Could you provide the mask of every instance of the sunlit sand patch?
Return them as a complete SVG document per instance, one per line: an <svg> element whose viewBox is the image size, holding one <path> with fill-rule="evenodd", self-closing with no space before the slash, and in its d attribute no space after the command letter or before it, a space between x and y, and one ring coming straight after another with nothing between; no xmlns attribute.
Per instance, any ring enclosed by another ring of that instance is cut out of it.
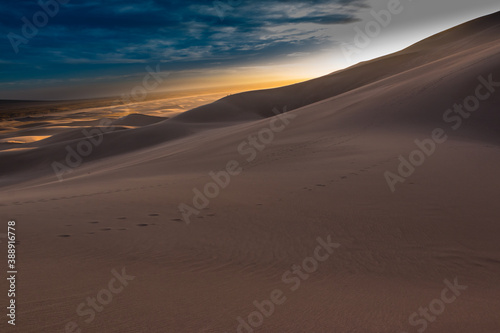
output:
<svg viewBox="0 0 500 333"><path fill-rule="evenodd" d="M0 127L3 139L0 139L0 144L4 144L20 145L39 141L47 138L55 134L61 133L67 130L82 129L95 126L99 126L99 122L105 118L113 121L121 119L131 114L142 114L142 115L168 118L172 118L181 113L186 111L212 102L227 95L226 93L208 94L185 96L136 102L128 104L111 105L102 107L96 107L78 108L61 112L56 114L21 117L10 120L4 121ZM138 127L133 124L125 124L129 129ZM31 129L36 130L36 133L29 133Z"/></svg>
<svg viewBox="0 0 500 333"><path fill-rule="evenodd" d="M49 136L22 136L20 137L14 137L2 139L0 139L0 143L13 144L23 144L30 143L42 140L51 137Z"/></svg>

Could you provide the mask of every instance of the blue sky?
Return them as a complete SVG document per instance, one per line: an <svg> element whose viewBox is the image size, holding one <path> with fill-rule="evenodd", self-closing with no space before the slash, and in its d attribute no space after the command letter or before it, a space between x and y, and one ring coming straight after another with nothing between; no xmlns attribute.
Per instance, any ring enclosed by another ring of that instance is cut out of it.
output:
<svg viewBox="0 0 500 333"><path fill-rule="evenodd" d="M313 56L332 54L341 41L347 39L353 25L360 24L367 19L367 11L384 3L380 0L343 0L283 1L271 0L169 1L157 0L135 1L59 0L41 0L52 12L47 15L38 14L43 8L35 1L20 0L0 3L0 28L4 37L0 43L0 98L64 98L87 97L117 93L126 84L132 84L144 75L146 65L161 64L161 70L174 73L171 77L178 80L182 77L196 78L225 77L236 70L241 75L270 72L266 68L280 68L281 64L297 67L307 62L316 62ZM458 11L467 12L466 2L461 0L449 1L435 0L449 5L449 12ZM22 28L26 21L32 23L37 19L40 26L32 36L23 35ZM477 0L474 6L488 13L496 1ZM312 68L309 76L305 66L297 77L314 77L317 73ZM325 74L343 66L325 63ZM289 67L284 66L282 72L290 72ZM411 29L420 29L415 23ZM90 86L99 87L93 90Z"/></svg>

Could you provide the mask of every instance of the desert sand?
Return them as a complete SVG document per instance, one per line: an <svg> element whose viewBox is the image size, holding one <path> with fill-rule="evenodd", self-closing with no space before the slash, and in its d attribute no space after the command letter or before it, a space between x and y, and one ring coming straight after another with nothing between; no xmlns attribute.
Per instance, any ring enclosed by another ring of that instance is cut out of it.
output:
<svg viewBox="0 0 500 333"><path fill-rule="evenodd" d="M369 333L410 332L499 332L500 328L500 222L498 168L500 164L500 84L485 86L485 81L500 82L500 13L495 13L431 37L405 50L306 82L280 88L235 94L185 112L157 113L161 100L127 107L126 114L98 109L34 117L23 124L17 121L4 122L0 140L0 221L16 220L18 237L17 327L2 326L2 331L24 332L351 332ZM429 142L435 129L442 129L440 140L413 173L391 188L386 180L386 171L397 175L401 156L407 160L418 147L414 140ZM59 181L53 170L53 162L65 163L69 146L76 150L84 138L83 130L104 134L93 137L99 144ZM193 207L194 188L202 191L213 180L210 173L227 169L230 161L236 166L227 186L219 189L206 208ZM481 84L479 109L453 120L442 118L454 104L473 103ZM131 276L118 293L101 292L122 268ZM270 316L255 314L257 302L276 299ZM114 297L96 311L85 305L88 297ZM190 214L188 224L178 206L184 203L200 212ZM318 248L318 238L340 244L334 249ZM293 265L305 265L312 273L290 274ZM249 136L259 137L264 138L251 153ZM306 260L319 253L325 261ZM418 312L428 307L427 317ZM4 279L0 290L8 289Z"/></svg>

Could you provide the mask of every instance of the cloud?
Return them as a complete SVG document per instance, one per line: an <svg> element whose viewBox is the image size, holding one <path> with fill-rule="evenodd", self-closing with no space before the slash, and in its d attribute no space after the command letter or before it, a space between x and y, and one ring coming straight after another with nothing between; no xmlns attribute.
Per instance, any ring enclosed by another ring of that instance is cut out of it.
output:
<svg viewBox="0 0 500 333"><path fill-rule="evenodd" d="M47 62L56 50L58 53L57 61L64 57L99 62L101 58L115 54L112 58L136 60L164 59L167 55L175 59L180 58L197 60L200 56L219 58L221 54L229 54L234 51L248 50L249 45L261 50L273 48L274 44L288 40L291 35L298 41L312 37L314 32L323 30L324 26L352 22L356 19L352 9L362 4L358 1L240 1L239 5L231 6L235 1L223 0L219 2L201 1L168 1L152 0L139 3L132 1L93 1L87 2L74 0L62 8L58 15L51 19L47 26L40 29L39 34L31 40L27 46L21 45L21 51L19 55L13 53L6 38L0 46L2 60L28 59L36 57L39 61L45 57ZM32 1L18 1L7 6L3 3L0 8L5 13L1 25L3 30L21 34L21 16L29 18L41 8ZM282 35L277 34L281 29Z"/></svg>
<svg viewBox="0 0 500 333"><path fill-rule="evenodd" d="M261 61L303 52L311 52L332 43L328 31L330 27L355 21L357 11L365 5L365 1L355 0L314 0L310 1L246 0L191 1L171 0L147 0L139 3L131 0L119 0L96 1L72 0L66 5L61 5L60 12L54 17L50 17L47 25L40 28L38 34L25 45L21 45L19 54L14 53L7 37L0 40L0 84L14 81L68 79L75 76L90 77L104 73L111 75L142 70L144 63L162 62L171 70L182 70L207 66L215 62L223 62L232 65ZM21 35L23 16L31 21L34 14L42 9L35 1L19 0L0 4L2 15L0 27L5 36L10 32Z"/></svg>

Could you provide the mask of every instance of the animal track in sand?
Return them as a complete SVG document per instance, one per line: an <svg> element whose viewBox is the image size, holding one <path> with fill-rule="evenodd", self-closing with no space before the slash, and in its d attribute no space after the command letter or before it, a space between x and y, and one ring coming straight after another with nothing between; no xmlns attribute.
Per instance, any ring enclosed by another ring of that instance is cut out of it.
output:
<svg viewBox="0 0 500 333"><path fill-rule="evenodd" d="M129 188L112 190L96 192L92 193L82 194L70 196L66 196L51 198L46 198L38 199L37 201L31 200L26 201L22 202L18 201L11 202L10 204L4 204L4 206L15 205L32 204L49 201L50 200L54 201L63 200L67 200L76 198L87 197L92 197L98 195L103 195L122 192L126 192L128 191L142 189L159 187L163 187L169 184L159 184L157 185L145 186L141 187Z"/></svg>

